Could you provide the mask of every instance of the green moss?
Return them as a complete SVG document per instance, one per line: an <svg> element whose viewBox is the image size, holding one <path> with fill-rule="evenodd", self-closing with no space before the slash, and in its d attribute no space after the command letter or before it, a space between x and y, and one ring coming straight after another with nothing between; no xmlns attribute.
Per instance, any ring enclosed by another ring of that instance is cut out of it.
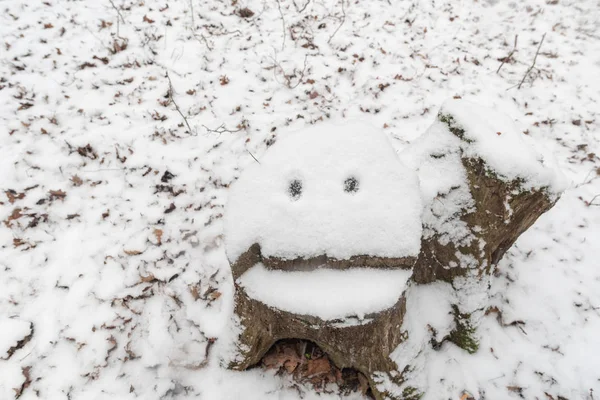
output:
<svg viewBox="0 0 600 400"><path fill-rule="evenodd" d="M402 394L402 399L405 400L420 400L423 395L424 394L420 392L414 387L409 386L409 387L404 388Z"/></svg>
<svg viewBox="0 0 600 400"><path fill-rule="evenodd" d="M461 128L452 115L439 113L438 118L441 122L447 125L451 133L453 134L463 141L467 143L471 143L475 142L472 139L466 138L464 129Z"/></svg>
<svg viewBox="0 0 600 400"><path fill-rule="evenodd" d="M456 326L455 330L452 331L449 337L449 340L472 355L474 353L479 349L479 342L476 338L476 328L471 325L470 319L471 315L468 313L460 313L457 306L453 304L453 313Z"/></svg>

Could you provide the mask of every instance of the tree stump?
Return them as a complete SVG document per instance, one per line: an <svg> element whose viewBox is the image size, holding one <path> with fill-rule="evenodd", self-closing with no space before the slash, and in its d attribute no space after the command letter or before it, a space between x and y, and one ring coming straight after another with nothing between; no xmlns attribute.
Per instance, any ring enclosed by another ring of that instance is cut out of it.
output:
<svg viewBox="0 0 600 400"><path fill-rule="evenodd" d="M241 370L257 364L274 343L283 339L301 339L315 342L339 368L354 368L366 376L376 399L417 399L423 389L414 387L390 355L403 346L412 333L405 323L408 287L441 281L451 283L455 294L452 306L454 324L444 338L433 338L432 346L446 340L470 352L477 352L476 326L486 308L487 286L496 264L517 238L557 201L561 188L558 172L505 117L462 100L445 103L432 127L398 157L383 133L361 123L345 125L322 124L280 139L258 164L247 168L232 188L225 216L226 247L235 283L235 312L241 331L236 344L237 354L228 367Z"/></svg>

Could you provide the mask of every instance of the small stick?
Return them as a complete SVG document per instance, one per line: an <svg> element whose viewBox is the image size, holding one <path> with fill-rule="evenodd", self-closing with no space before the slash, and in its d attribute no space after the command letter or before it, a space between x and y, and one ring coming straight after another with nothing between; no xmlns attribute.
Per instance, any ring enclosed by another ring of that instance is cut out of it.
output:
<svg viewBox="0 0 600 400"><path fill-rule="evenodd" d="M285 18L283 18L283 11L281 11L281 2L278 0L277 1L277 6L279 9L279 13L281 16L281 23L283 31L283 37L281 41L281 50L282 52L284 48L285 50L285 30L286 32L285 25Z"/></svg>
<svg viewBox="0 0 600 400"><path fill-rule="evenodd" d="M546 34L544 34L540 42L537 50L532 64L526 72L518 86L517 89L520 89L525 80L529 74L533 69L535 66L536 60L544 40Z"/></svg>
<svg viewBox="0 0 600 400"><path fill-rule="evenodd" d="M595 199L600 197L600 194L599 194L597 195L596 195L588 202L587 203L588 206L600 206L600 203L594 203Z"/></svg>
<svg viewBox="0 0 600 400"><path fill-rule="evenodd" d="M277 0L278 8L281 16L282 24L282 31L283 29L282 35L283 33L282 42L282 51L284 50L285 44L286 32L286 28L284 16L282 11L281 6L280 0Z"/></svg>
<svg viewBox="0 0 600 400"><path fill-rule="evenodd" d="M252 153L247 149L246 149L247 151L255 161L259 164L260 164L260 163Z"/></svg>
<svg viewBox="0 0 600 400"><path fill-rule="evenodd" d="M168 80L169 84L168 94L169 96L169 101L174 104L174 105L176 109L183 119L185 123L186 124L190 134L194 133L193 132L189 124L187 119L178 106L173 97L173 91L174 91L173 87L172 82L168 73L169 72L166 72L166 76Z"/></svg>
<svg viewBox="0 0 600 400"><path fill-rule="evenodd" d="M189 3L191 16L192 26L192 31L195 31L195 20L194 15L193 0L190 0Z"/></svg>
<svg viewBox="0 0 600 400"><path fill-rule="evenodd" d="M296 7L298 13L302 13L307 7L310 3L311 0L307 0L303 7L300 10L296 4L295 0L294 2L294 6Z"/></svg>
<svg viewBox="0 0 600 400"><path fill-rule="evenodd" d="M337 33L345 22L346 16L344 5L344 0L341 0L342 12L342 20L340 24L330 37L328 40L328 44L330 43L333 38Z"/></svg>
<svg viewBox="0 0 600 400"><path fill-rule="evenodd" d="M120 30L119 19L121 20L124 25L125 23L125 21L120 11L116 6L112 0L109 0L110 3L113 8L114 8L118 15L117 20L117 37L120 37Z"/></svg>
<svg viewBox="0 0 600 400"><path fill-rule="evenodd" d="M207 131L209 133L218 133L219 135L225 132L231 133L235 133L240 131L244 128L240 128L235 130L226 129L225 124L221 124L220 126L214 129L212 129L203 124L203 126Z"/></svg>
<svg viewBox="0 0 600 400"><path fill-rule="evenodd" d="M499 67L496 72L497 74L501 71L500 70L505 63L511 59L516 50L517 45L518 35L515 36L515 37L513 50L504 58L503 58L501 63Z"/></svg>

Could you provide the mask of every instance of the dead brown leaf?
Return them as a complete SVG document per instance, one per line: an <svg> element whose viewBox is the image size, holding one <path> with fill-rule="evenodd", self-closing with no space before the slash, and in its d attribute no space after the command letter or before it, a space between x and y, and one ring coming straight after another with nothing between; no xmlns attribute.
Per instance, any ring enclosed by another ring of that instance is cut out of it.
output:
<svg viewBox="0 0 600 400"><path fill-rule="evenodd" d="M154 232L153 232L157 239L157 240L159 247L162 243L162 241L163 231L159 229L154 229Z"/></svg>
<svg viewBox="0 0 600 400"><path fill-rule="evenodd" d="M16 200L20 200L24 198L25 197L25 193L18 193L15 191L11 189L7 190L6 189L5 193L7 197L9 202L13 205Z"/></svg>
<svg viewBox="0 0 600 400"><path fill-rule="evenodd" d="M22 209L17 207L17 208L14 209L11 214L4 222L7 227L11 227L12 223L12 221L16 220L22 217L24 215L21 213Z"/></svg>
<svg viewBox="0 0 600 400"><path fill-rule="evenodd" d="M83 184L83 180L81 178L76 175L74 175L71 179L73 185L77 187L82 185Z"/></svg>
<svg viewBox="0 0 600 400"><path fill-rule="evenodd" d="M149 283L157 281L157 278L152 274L148 274L150 275L144 276L140 275L141 282L145 283Z"/></svg>
<svg viewBox="0 0 600 400"><path fill-rule="evenodd" d="M54 200L58 199L63 200L66 198L67 194L67 193L62 190L58 189L60 190L50 190L49 192L50 196L50 200Z"/></svg>
<svg viewBox="0 0 600 400"><path fill-rule="evenodd" d="M18 388L12 388L15 392L15 397L17 400L30 385L32 382L30 372L32 367L30 366L26 366L28 367L22 367L22 373L25 378L25 380L22 385Z"/></svg>
<svg viewBox="0 0 600 400"><path fill-rule="evenodd" d="M331 365L327 357L323 357L321 358L313 359L309 359L307 363L307 370L306 374L308 379L319 376L329 374L331 370Z"/></svg>
<svg viewBox="0 0 600 400"><path fill-rule="evenodd" d="M200 298L199 289L198 285L192 285L194 286L190 286L190 292L192 296L195 301L199 299Z"/></svg>

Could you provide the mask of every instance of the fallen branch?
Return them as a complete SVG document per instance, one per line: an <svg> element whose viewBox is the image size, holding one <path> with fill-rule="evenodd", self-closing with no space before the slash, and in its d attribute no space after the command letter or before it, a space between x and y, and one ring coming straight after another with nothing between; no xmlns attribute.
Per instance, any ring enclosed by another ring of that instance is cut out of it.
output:
<svg viewBox="0 0 600 400"><path fill-rule="evenodd" d="M166 72L166 76L168 80L169 85L168 94L169 102L173 104L175 104L174 105L176 109L183 119L187 127L190 134L194 133L193 132L191 128L185 115L183 114L178 105L175 101L173 95L174 90L173 87L172 82L168 73L169 72Z"/></svg>
<svg viewBox="0 0 600 400"><path fill-rule="evenodd" d="M344 0L341 0L342 12L342 19L340 24L329 38L327 43L329 44L333 38L337 33L343 25L345 23L346 15L344 5Z"/></svg>
<svg viewBox="0 0 600 400"><path fill-rule="evenodd" d="M515 35L514 46L511 52L507 56L503 58L501 63L499 67L496 72L498 74L503 65L507 62L509 62L516 50L517 46L518 35Z"/></svg>
<svg viewBox="0 0 600 400"><path fill-rule="evenodd" d="M544 34L539 44L538 48L534 57L532 65L529 67L518 86L517 89L520 89L522 85L530 73L535 67L536 60L546 35L547 34Z"/></svg>

